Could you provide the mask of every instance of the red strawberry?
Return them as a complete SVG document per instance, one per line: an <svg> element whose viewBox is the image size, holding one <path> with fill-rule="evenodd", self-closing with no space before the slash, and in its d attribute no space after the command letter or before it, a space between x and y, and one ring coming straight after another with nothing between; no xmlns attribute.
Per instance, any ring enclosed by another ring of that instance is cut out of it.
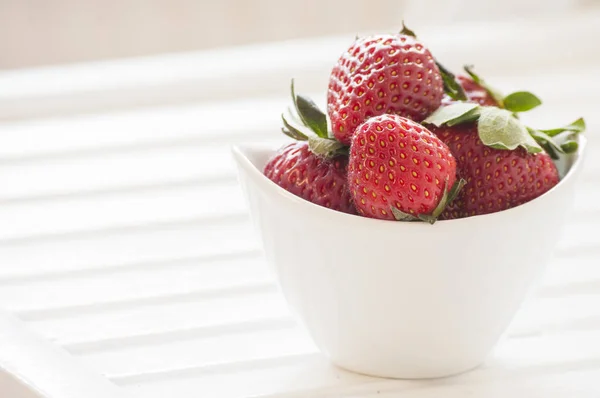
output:
<svg viewBox="0 0 600 398"><path fill-rule="evenodd" d="M469 77L461 75L458 75L457 79L464 90L466 94L469 101L477 103L483 106L498 106L498 103L486 89L482 86Z"/></svg>
<svg viewBox="0 0 600 398"><path fill-rule="evenodd" d="M318 156L309 149L309 144L305 141L292 143L282 148L269 160L264 169L264 174L281 187L294 194L313 203L339 211L352 214L356 213L350 194L347 188L347 158L343 156L338 156L330 159Z"/></svg>
<svg viewBox="0 0 600 398"><path fill-rule="evenodd" d="M467 97L467 101L472 102L484 106L498 106L498 102L492 97L488 91L477 83L474 82L472 78L465 76L461 75L456 78L462 87ZM457 101L453 99L448 95L444 95L444 97L442 100L442 105L447 106Z"/></svg>
<svg viewBox="0 0 600 398"><path fill-rule="evenodd" d="M469 102L473 102L483 106L498 106L498 102L492 97L486 89L472 79L466 76L460 75L456 78L462 87L466 95ZM442 105L446 106L452 103L457 102L450 97L445 94L442 100Z"/></svg>
<svg viewBox="0 0 600 398"><path fill-rule="evenodd" d="M349 187L359 214L369 217L392 220L397 218L394 208L410 215L432 215L434 221L438 214L431 214L438 210L438 206L443 199L442 206L446 201L446 188L453 187L456 177L456 162L448 147L435 135L419 124L400 116L387 114L369 119L358 127L352 140L348 172Z"/></svg>
<svg viewBox="0 0 600 398"><path fill-rule="evenodd" d="M535 154L529 153L520 147L514 150L501 150L488 147L481 142L475 122L447 127L431 128L448 146L456 158L457 164L457 175L468 182L456 199L447 208L441 218L452 219L496 212L520 205L538 197L558 183L559 179L558 172L549 155L544 152Z"/></svg>
<svg viewBox="0 0 600 398"><path fill-rule="evenodd" d="M417 121L421 121L440 106L444 88L441 73L429 50L416 38L406 34L380 35L358 39L340 58L331 72L327 99L329 115L334 136L342 143L349 144L356 129L367 118L387 113L400 115Z"/></svg>

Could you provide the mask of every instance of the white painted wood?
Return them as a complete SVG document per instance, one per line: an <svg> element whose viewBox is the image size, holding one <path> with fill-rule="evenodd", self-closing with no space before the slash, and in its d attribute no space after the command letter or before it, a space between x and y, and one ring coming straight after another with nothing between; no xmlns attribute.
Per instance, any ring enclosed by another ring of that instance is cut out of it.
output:
<svg viewBox="0 0 600 398"><path fill-rule="evenodd" d="M245 207L239 188L236 181L202 185L176 186L168 190L147 190L107 194L99 197L68 197L43 203L25 201L0 207L0 240L15 239L39 235L67 233L77 231L95 230L153 223L185 221L191 219L212 219L233 216L242 217Z"/></svg>
<svg viewBox="0 0 600 398"><path fill-rule="evenodd" d="M480 389L491 394L497 392L499 384L510 382L512 391L517 394L528 392L548 395L536 395L564 398L580 393L584 396L595 397L599 390L589 372L597 372L598 330L591 333L584 332L507 340L496 350L494 357L485 366L458 377L431 381L404 381L366 378L333 368L326 364L326 360L313 355L303 355L292 364L288 365L286 356L279 361L264 362L258 361L256 368L246 363L239 363L223 370L223 365L191 367L154 374L148 381L145 375L116 378L117 383L125 386L139 396L161 397L168 389L175 393L186 394L197 384L193 381L199 377L217 392L218 397L254 396L299 397L377 396L377 391L385 392L392 396L400 394L421 394L425 397L435 397L440 388L447 396L460 397L467 391ZM584 377L574 377L578 382L553 384L559 391L552 392L544 386L535 387L537 381L555 378L562 374L576 374L582 372ZM305 389L298 388L292 393L282 393L288 384L280 382L282 377L289 377L286 381L307 380ZM240 384L225 383L233 373ZM311 364L296 368L296 363ZM329 375L325 380L318 380L324 375Z"/></svg>
<svg viewBox="0 0 600 398"><path fill-rule="evenodd" d="M115 273L97 274L50 280L30 281L22 284L14 283L3 287L0 293L0 305L16 313L34 311L38 313L71 307L80 308L99 306L113 302L128 302L138 300L142 301L172 295L188 296L195 295L200 299L204 296L218 295L222 290L229 294L232 287L239 287L270 284L271 280L261 257L245 260L234 257L230 259L218 259L200 262L191 261L183 267L176 264L153 269L149 268L142 271L136 268ZM47 294L53 290L52 296Z"/></svg>
<svg viewBox="0 0 600 398"><path fill-rule="evenodd" d="M73 275L116 272L121 269L138 269L142 271L147 268L160 267L174 263L198 261L202 262L225 254L239 257L256 255L257 244L246 217L219 218L207 225L205 219L187 219L181 222L177 222L108 229L98 231L78 232L42 237L27 237L21 240L0 244L0 257L6 261L0 268L0 281L5 284L27 280L41 280Z"/></svg>
<svg viewBox="0 0 600 398"><path fill-rule="evenodd" d="M79 398L83 397L96 398L114 398L125 397L124 393L104 378L92 372L84 365L60 348L43 340L37 335L30 332L20 321L5 313L0 311L0 392L2 397L19 398Z"/></svg>
<svg viewBox="0 0 600 398"><path fill-rule="evenodd" d="M268 97L248 99L235 98L229 101L212 101L208 103L196 103L178 106L163 106L140 108L127 111L115 111L103 113L8 122L2 123L0 141L3 145L0 149L0 158L5 161L44 156L82 153L88 155L109 150L123 151L127 149L141 150L152 146L194 145L225 143L273 137L273 129L279 130L279 113L288 106L287 83L276 97ZM69 97L67 92L62 94Z"/></svg>
<svg viewBox="0 0 600 398"><path fill-rule="evenodd" d="M212 331L227 326L259 323L265 320L289 319L290 315L284 301L274 289L265 288L227 297L215 297L209 300L203 300L194 298L184 299L173 297L163 303L154 303L150 305L134 305L102 311L84 311L60 316L40 317L27 317L28 324L37 331L52 340L72 350L79 350L91 344L99 346L104 342L110 342L119 340L134 341L139 336L149 336L172 335L180 332L189 333L196 331L202 334L202 329Z"/></svg>
<svg viewBox="0 0 600 398"><path fill-rule="evenodd" d="M175 341L166 341L155 344L143 345L145 344L124 346L114 351L108 349L95 351L83 354L81 358L118 384L129 384L146 380L150 381L175 377L182 372L189 372L191 368L210 366L220 366L225 363L241 362L251 366L251 361L316 353L316 348L304 331L287 323L277 324L272 327L261 330L248 330L241 333L224 333L204 338L179 339Z"/></svg>

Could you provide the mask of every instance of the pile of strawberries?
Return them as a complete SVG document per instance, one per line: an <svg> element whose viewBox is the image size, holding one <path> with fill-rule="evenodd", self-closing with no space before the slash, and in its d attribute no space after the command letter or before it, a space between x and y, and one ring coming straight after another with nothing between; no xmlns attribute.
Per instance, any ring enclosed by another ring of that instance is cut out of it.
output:
<svg viewBox="0 0 600 398"><path fill-rule="evenodd" d="M542 104L535 95L522 91L503 96L489 86L467 66L465 75L455 76L440 64L406 26L401 33L358 38L340 58L331 73L327 96L327 116L309 98L296 94L292 83L294 110L282 116L284 133L297 140L278 151L267 163L263 174L283 188L313 203L339 211L373 218L405 221L420 220L433 223L438 219L454 219L496 212L523 204L543 194L559 182L559 175L553 160L577 150L576 136L586 128L582 118L562 128L542 130L525 126L517 115Z"/></svg>

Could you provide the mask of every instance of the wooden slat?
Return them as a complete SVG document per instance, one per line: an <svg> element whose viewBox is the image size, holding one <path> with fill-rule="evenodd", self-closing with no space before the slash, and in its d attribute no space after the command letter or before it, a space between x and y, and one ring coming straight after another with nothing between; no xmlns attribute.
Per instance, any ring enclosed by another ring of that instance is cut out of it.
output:
<svg viewBox="0 0 600 398"><path fill-rule="evenodd" d="M245 210L246 206L236 181L230 182L176 187L166 190L148 190L119 193L111 193L97 197L76 197L43 203L35 202L20 202L0 207L0 240L16 239L77 231L95 230L153 223L184 221L184 220L233 216L241 217Z"/></svg>
<svg viewBox="0 0 600 398"><path fill-rule="evenodd" d="M0 160L6 161L27 159L39 157L60 156L78 154L85 155L128 148L138 150L159 145L162 149L166 145L174 146L197 145L261 140L271 136L280 137L280 121L279 114L290 104L286 85L277 97L254 98L250 100L224 101L215 101L208 104L193 104L179 107L165 106L107 113L0 123Z"/></svg>
<svg viewBox="0 0 600 398"><path fill-rule="evenodd" d="M7 165L0 170L0 185L5 187L0 194L0 203L47 199L67 199L69 195L77 196L114 191L120 192L151 188L167 188L180 185L199 185L216 181L235 182L236 176L233 163L229 160L230 148L226 146L200 145L188 145L184 147L155 149L140 151L123 151L80 157L66 158L62 157L49 159L42 162L27 162Z"/></svg>
<svg viewBox="0 0 600 398"><path fill-rule="evenodd" d="M54 316L28 319L28 324L40 333L59 344L72 348L104 341L114 341L120 338L130 342L132 336L168 334L174 331L186 331L204 328L213 329L221 325L241 324L266 319L289 318L289 313L282 297L276 291L255 291L236 296L216 298L209 300L177 300L176 296L169 301L161 304L145 305L137 305L104 311L86 311L58 317ZM100 329L95 325L104 325Z"/></svg>
<svg viewBox="0 0 600 398"><path fill-rule="evenodd" d="M276 358L294 355L302 355L316 352L316 348L302 329L285 324L281 327L272 329L240 331L239 333L226 333L206 338L184 339L145 346L129 346L114 350L95 351L81 357L85 362L115 381L120 384L125 384L130 377L133 381L138 382L142 380L142 374L145 381L156 380L177 376L180 372L192 367L215 365L232 362L243 362L268 358Z"/></svg>
<svg viewBox="0 0 600 398"><path fill-rule="evenodd" d="M61 348L50 344L38 335L32 333L23 323L6 313L0 311L0 392L3 397L20 398L78 398L84 396L91 398L125 398L127 394L99 374L95 373L75 360Z"/></svg>
<svg viewBox="0 0 600 398"><path fill-rule="evenodd" d="M121 270L138 269L141 273L150 268L161 267L165 264L199 262L209 261L216 256L221 257L225 254L240 256L256 256L258 246L247 217L237 217L218 219L206 225L206 219L188 219L179 223L160 223L148 226L104 230L53 236L40 239L27 239L0 246L0 256L3 260L3 265L0 269L0 282L4 285L21 282L25 280L45 280L73 275L87 275L97 273L109 274Z"/></svg>
<svg viewBox="0 0 600 398"><path fill-rule="evenodd" d="M33 311L49 316L53 309L64 310L69 307L81 308L81 313L88 307L100 307L104 304L119 302L128 303L172 295L184 296L195 294L201 298L204 292L217 295L221 290L229 291L232 286L263 285L271 282L261 258L243 259L235 258L202 262L197 261L184 267L164 267L142 271L135 269L117 274L108 273L46 281L33 281L24 285L16 284L4 286L0 292L0 306L17 313L28 313Z"/></svg>
<svg viewBox="0 0 600 398"><path fill-rule="evenodd" d="M211 396L216 398L261 397L265 396L287 398L316 397L343 397L344 392L358 386L368 386L379 380L344 371L334 366L325 358L318 354L309 355L295 355L270 359L257 360L250 363L237 362L229 365L228 369L225 363L219 368L195 368L180 372L181 377L151 382L130 378L131 383L124 384L122 388L136 398L141 397L153 398L164 397L174 394L182 398L193 397L196 391L209 391ZM237 368L232 369L236 364Z"/></svg>

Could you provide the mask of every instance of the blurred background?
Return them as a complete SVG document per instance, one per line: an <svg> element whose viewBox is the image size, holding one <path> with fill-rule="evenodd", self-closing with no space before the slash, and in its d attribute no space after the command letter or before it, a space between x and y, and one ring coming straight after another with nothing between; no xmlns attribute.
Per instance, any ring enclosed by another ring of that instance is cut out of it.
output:
<svg viewBox="0 0 600 398"><path fill-rule="evenodd" d="M187 0L0 0L0 68L13 68L155 54L213 48L234 45L336 34L349 34L385 27L396 28L404 17L412 25L422 29L430 25L450 25L468 22L481 22L506 19L511 17L534 18L585 10L600 4L599 0L455 0L451 1L437 0L304 0L225 0L219 1Z"/></svg>

